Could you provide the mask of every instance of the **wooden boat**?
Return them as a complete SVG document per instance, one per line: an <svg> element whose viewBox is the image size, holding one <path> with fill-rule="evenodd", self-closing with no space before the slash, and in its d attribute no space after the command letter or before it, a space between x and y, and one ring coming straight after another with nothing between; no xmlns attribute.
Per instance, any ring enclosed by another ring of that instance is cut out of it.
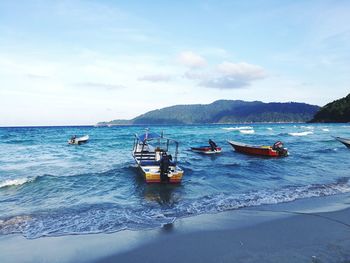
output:
<svg viewBox="0 0 350 263"><path fill-rule="evenodd" d="M87 135L77 138L74 136L69 140L68 139L68 144L72 144L79 145L85 143L89 140L89 135Z"/></svg>
<svg viewBox="0 0 350 263"><path fill-rule="evenodd" d="M350 139L343 138L339 137L332 137L334 138L345 145L346 147L350 148Z"/></svg>
<svg viewBox="0 0 350 263"><path fill-rule="evenodd" d="M253 155L265 156L272 157L277 157L286 156L288 155L288 151L285 147L284 149L282 142L278 141L272 146L255 146L233 141L228 141L228 143L238 152Z"/></svg>
<svg viewBox="0 0 350 263"><path fill-rule="evenodd" d="M191 150L194 152L205 154L214 154L221 153L222 149L221 147L215 147L214 151L210 146L200 146L198 147L191 147Z"/></svg>
<svg viewBox="0 0 350 263"><path fill-rule="evenodd" d="M177 164L178 146L178 142L169 138L166 138L156 133L149 133L147 129L145 134L139 135L135 134L135 137L132 154L134 159L143 175L146 182L149 183L180 183L183 176L183 171ZM170 152L170 147L174 147L174 159Z"/></svg>

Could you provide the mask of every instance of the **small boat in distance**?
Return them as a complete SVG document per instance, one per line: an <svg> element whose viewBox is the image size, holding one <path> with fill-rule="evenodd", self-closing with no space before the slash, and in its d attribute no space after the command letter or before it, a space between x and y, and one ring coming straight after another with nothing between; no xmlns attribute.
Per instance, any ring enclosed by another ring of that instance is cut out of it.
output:
<svg viewBox="0 0 350 263"><path fill-rule="evenodd" d="M75 145L79 145L85 143L89 140L89 135L87 135L80 137L76 138L78 137L75 135L69 140L68 139L68 144Z"/></svg>
<svg viewBox="0 0 350 263"><path fill-rule="evenodd" d="M235 150L235 151L246 154L263 156L274 157L281 157L288 156L288 152L287 148L284 148L283 143L279 141L278 141L272 146L255 146L241 143L232 141L228 141L228 142Z"/></svg>
<svg viewBox="0 0 350 263"><path fill-rule="evenodd" d="M197 147L191 147L191 151L204 154L215 154L220 153L222 152L222 148L221 147L217 147L213 150L210 146L201 146Z"/></svg>
<svg viewBox="0 0 350 263"><path fill-rule="evenodd" d="M339 137L334 137L333 135L333 139L334 138L345 145L346 147L350 148L350 139L343 138Z"/></svg>
<svg viewBox="0 0 350 263"><path fill-rule="evenodd" d="M221 153L222 149L222 148L217 146L215 142L210 139L209 140L209 145L196 147L191 147L191 150L194 152L205 154L212 154Z"/></svg>
<svg viewBox="0 0 350 263"><path fill-rule="evenodd" d="M147 183L180 183L183 176L183 171L177 164L178 146L178 142L172 139L163 137L163 133L162 135L155 133L149 133L147 129L145 134L139 135L135 134L135 136L132 154ZM174 147L173 150L174 158L170 153L170 147Z"/></svg>

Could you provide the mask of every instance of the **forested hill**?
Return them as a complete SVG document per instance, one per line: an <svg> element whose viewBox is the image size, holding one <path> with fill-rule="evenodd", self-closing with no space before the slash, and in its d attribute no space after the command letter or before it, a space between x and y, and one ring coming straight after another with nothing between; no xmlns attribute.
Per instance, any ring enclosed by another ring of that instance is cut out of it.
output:
<svg viewBox="0 0 350 263"><path fill-rule="evenodd" d="M350 94L345 97L327 104L318 111L314 117L311 122L350 122Z"/></svg>
<svg viewBox="0 0 350 263"><path fill-rule="evenodd" d="M305 122L311 120L316 112L319 110L319 106L293 102L285 103L265 103L258 101L249 102L238 100L219 100L209 104L178 105L151 111L130 120L116 120L109 122L102 122L98 125L111 125L134 124L196 124L219 123L270 122Z"/></svg>

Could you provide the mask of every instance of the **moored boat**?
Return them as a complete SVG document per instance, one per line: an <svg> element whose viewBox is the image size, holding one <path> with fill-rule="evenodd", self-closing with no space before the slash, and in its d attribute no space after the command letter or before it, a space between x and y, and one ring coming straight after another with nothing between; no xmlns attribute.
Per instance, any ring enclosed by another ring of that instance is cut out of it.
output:
<svg viewBox="0 0 350 263"><path fill-rule="evenodd" d="M209 146L200 146L198 147L191 147L191 150L194 152L205 154L215 154L220 153L222 152L222 148L220 147L216 147L213 149Z"/></svg>
<svg viewBox="0 0 350 263"><path fill-rule="evenodd" d="M265 156L272 157L280 157L287 156L288 152L287 148L284 148L283 143L279 141L278 141L272 146L255 146L233 141L228 141L228 143L238 152L253 155Z"/></svg>
<svg viewBox="0 0 350 263"><path fill-rule="evenodd" d="M164 136L156 133L149 133L147 129L145 134L139 135L135 134L133 150L132 154L147 183L180 183L183 176L183 171L177 164L178 146L178 142L172 139L163 137ZM170 148L174 146L174 159L170 152Z"/></svg>
<svg viewBox="0 0 350 263"><path fill-rule="evenodd" d="M79 145L85 143L89 140L89 135L84 135L86 136L78 137L78 138L75 136L73 136L69 141L68 139L68 144L72 144Z"/></svg>
<svg viewBox="0 0 350 263"><path fill-rule="evenodd" d="M206 154L212 154L221 153L222 150L220 146L219 148L216 143L213 140L209 139L208 144L210 145L195 147L191 147L191 150L194 152Z"/></svg>
<svg viewBox="0 0 350 263"><path fill-rule="evenodd" d="M350 148L350 139L338 137L332 137L334 138L345 145L346 147Z"/></svg>

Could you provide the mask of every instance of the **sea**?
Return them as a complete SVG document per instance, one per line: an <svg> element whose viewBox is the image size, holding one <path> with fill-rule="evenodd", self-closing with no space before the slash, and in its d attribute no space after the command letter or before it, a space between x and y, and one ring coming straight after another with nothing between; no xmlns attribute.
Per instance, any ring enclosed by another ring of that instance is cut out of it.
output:
<svg viewBox="0 0 350 263"><path fill-rule="evenodd" d="M289 202L300 199L340 194L350 192L350 150L336 140L331 136L350 137L350 124L231 124L224 125L128 126L102 127L24 127L0 128L0 236L17 233L29 239L47 236L57 236L77 234L108 233L126 230L139 230L157 228L171 223L180 218L262 205ZM135 132L142 135L147 127L152 132L161 133L179 142L178 164L184 171L183 182L178 185L157 184L151 185L146 184L131 155ZM283 158L270 158L245 155L234 151L226 140L232 140L255 145L270 145L279 140L283 142L290 152L290 156ZM207 156L192 152L189 147L206 145L209 139L214 140L223 150L221 154ZM73 135L90 135L90 140L85 145L68 145L67 141Z"/></svg>

